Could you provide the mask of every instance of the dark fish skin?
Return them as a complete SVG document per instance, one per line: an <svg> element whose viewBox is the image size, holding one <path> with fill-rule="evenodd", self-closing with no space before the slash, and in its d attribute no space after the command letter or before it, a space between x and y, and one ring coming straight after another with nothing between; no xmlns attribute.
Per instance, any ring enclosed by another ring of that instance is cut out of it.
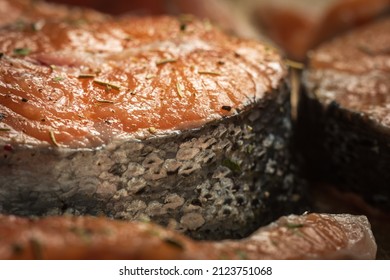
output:
<svg viewBox="0 0 390 280"><path fill-rule="evenodd" d="M389 103L390 83L390 18L386 17L324 44L310 54L309 67L305 72L303 77L304 89L300 106L298 132L302 145L302 150L307 159L308 174L319 179L338 185L342 190L351 191L360 195L373 206L386 211L390 211L390 175L387 168L390 163L390 117Z"/></svg>
<svg viewBox="0 0 390 280"><path fill-rule="evenodd" d="M247 238L241 240L209 241L195 241L179 233L165 229L151 223L141 223L116 221L101 217L73 217L69 216L38 218L32 219L0 215L0 259L179 259L279 259L375 259L376 253L376 243L371 231L369 222L365 216L318 214L306 214L299 216L292 215L283 217L267 226L259 229Z"/></svg>

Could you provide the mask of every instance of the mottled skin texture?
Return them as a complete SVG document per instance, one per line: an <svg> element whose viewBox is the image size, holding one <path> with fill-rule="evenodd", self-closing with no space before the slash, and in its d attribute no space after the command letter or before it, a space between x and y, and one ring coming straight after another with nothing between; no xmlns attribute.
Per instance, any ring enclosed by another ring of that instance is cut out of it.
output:
<svg viewBox="0 0 390 280"><path fill-rule="evenodd" d="M390 161L390 112L389 108L390 78L390 18L386 18L328 43L313 52L310 57L310 66L304 75L305 93L302 99L300 111L300 133L305 144L304 149L311 167L311 174L316 174L321 178L363 195L366 200L375 206L386 210L390 210L390 190L389 186L390 176L388 169ZM312 168L315 162L319 168Z"/></svg>
<svg viewBox="0 0 390 280"><path fill-rule="evenodd" d="M296 184L289 156L290 122L289 94L285 79L286 71L279 54L265 45L252 41L228 37L205 22L195 20L162 17L158 18L130 18L76 26L66 22L48 22L40 30L4 28L0 30L0 49L4 54L0 61L0 111L3 115L0 141L0 212L24 215L45 215L66 213L103 215L128 220L151 220L163 225L168 225L195 238L217 239L246 236L252 231L286 213L300 212L302 189ZM29 47L30 53L22 55L15 53L15 48ZM97 84L95 79L119 86ZM92 72L94 77L78 77Z"/></svg>
<svg viewBox="0 0 390 280"><path fill-rule="evenodd" d="M198 130L190 130L177 134L155 137L144 140L130 140L114 142L100 149L80 150L15 146L12 151L4 149L0 152L1 158L0 180L1 206L3 212L26 215L31 214L103 214L113 217L132 220L137 219L150 219L164 225L170 224L176 228L196 238L210 238L241 237L283 214L300 210L302 188L297 185L291 166L288 149L289 125L288 94L284 91L271 94L251 110L240 115L209 124ZM275 114L284 114L283 118L275 118Z"/></svg>
<svg viewBox="0 0 390 280"><path fill-rule="evenodd" d="M363 216L313 214L298 216L291 215L283 217L269 225L259 229L247 238L235 241L231 240L226 240L218 242L200 241L194 241L176 232L164 229L151 223L142 223L114 221L106 218L86 217L72 217L68 216L31 219L0 215L0 259L161 259L250 259L254 260L263 259L375 259L377 247L367 218Z"/></svg>

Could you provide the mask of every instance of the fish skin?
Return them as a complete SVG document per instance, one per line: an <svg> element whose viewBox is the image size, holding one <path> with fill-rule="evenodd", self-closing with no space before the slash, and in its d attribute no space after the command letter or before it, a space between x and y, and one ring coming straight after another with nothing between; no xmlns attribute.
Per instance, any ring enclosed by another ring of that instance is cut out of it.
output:
<svg viewBox="0 0 390 280"><path fill-rule="evenodd" d="M387 168L389 163L390 149L388 144L390 140L389 122L390 62L390 17L387 16L336 38L324 44L312 51L309 57L309 64L303 75L303 92L301 100L297 134L300 138L307 162L308 174L318 180L337 185L340 190L355 193L359 195L372 206L385 211L390 211L390 189L388 184L390 177Z"/></svg>
<svg viewBox="0 0 390 280"><path fill-rule="evenodd" d="M296 178L289 150L291 131L289 93L286 79L287 71L280 53L259 42L229 37L206 22L193 19L182 31L180 18L164 17L136 17L77 25L64 21L49 21L39 30L0 28L0 49L3 53L0 63L0 111L4 117L0 124L10 130L0 131L0 212L21 215L49 215L69 213L77 215L100 215L129 220L150 220L165 226L169 225L197 239L219 239L247 236L250 232L284 214L302 212L303 187Z"/></svg>

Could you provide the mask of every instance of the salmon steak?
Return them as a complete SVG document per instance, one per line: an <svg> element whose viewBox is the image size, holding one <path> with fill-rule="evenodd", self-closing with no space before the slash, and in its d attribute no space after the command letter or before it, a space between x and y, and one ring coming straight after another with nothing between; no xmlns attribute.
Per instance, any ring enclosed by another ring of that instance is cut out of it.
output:
<svg viewBox="0 0 390 280"><path fill-rule="evenodd" d="M390 79L390 18L386 17L335 39L321 46L310 54L309 67L304 73L303 80L305 87L300 107L299 125L303 148L311 174L322 180L338 185L341 190L357 193L373 206L386 211L390 210L390 176L388 169L390 162L390 111L389 107Z"/></svg>
<svg viewBox="0 0 390 280"><path fill-rule="evenodd" d="M375 259L377 248L367 217L344 214L335 215L314 213L298 216L294 215L284 216L272 223L259 229L248 237L241 240L207 241L195 241L177 232L165 229L152 223L130 222L116 221L101 217L80 217L62 216L33 219L0 215L0 259L161 259L250 259L254 260L265 259Z"/></svg>
<svg viewBox="0 0 390 280"><path fill-rule="evenodd" d="M286 80L287 70L279 53L265 44L227 36L208 22L188 17L128 17L117 19L71 21L49 16L39 21L39 28L32 28L35 18L26 17L23 25L5 24L0 31L0 211L9 214L28 215L89 214L129 220L150 220L165 226L170 226L195 238L212 238L241 237L284 214L302 211L303 187L297 183L289 151L291 133L289 92Z"/></svg>

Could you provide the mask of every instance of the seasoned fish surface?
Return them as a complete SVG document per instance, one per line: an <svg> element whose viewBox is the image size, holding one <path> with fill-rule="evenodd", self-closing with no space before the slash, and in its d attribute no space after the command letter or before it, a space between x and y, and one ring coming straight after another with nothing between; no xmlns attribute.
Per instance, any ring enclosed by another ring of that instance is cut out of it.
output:
<svg viewBox="0 0 390 280"><path fill-rule="evenodd" d="M301 212L302 188L296 181L289 153L289 141L291 133L289 93L283 59L275 50L262 43L229 37L208 23L191 18L145 17L79 24L59 20L47 21L39 30L0 28L0 117L0 212L21 215L50 215L62 213L104 215L120 219L135 220L151 220L165 226L169 225L196 238L209 238L244 237L257 228L287 213Z"/></svg>
<svg viewBox="0 0 390 280"><path fill-rule="evenodd" d="M344 189L355 192L363 196L365 200L376 207L386 210L390 210L390 189L388 184L390 177L387 168L389 164L390 152L389 146L390 124L389 96L390 88L390 17L381 20L349 33L323 45L311 53L309 67L304 76L305 92L301 104L300 124L302 138L306 142L304 150L311 162L316 162L317 170L312 170L311 174L317 174L324 179L340 185ZM313 168L314 164L309 163Z"/></svg>
<svg viewBox="0 0 390 280"><path fill-rule="evenodd" d="M194 241L176 232L170 231L150 223L137 223L114 221L104 218L82 217L50 217L38 219L29 219L12 216L0 216L0 221L2 225L0 229L0 259L255 259L374 259L376 255L376 244L366 217L362 216L317 214L310 214L299 216L292 215L283 217L269 225L259 229L248 238L234 241L228 240L216 242L202 241Z"/></svg>

